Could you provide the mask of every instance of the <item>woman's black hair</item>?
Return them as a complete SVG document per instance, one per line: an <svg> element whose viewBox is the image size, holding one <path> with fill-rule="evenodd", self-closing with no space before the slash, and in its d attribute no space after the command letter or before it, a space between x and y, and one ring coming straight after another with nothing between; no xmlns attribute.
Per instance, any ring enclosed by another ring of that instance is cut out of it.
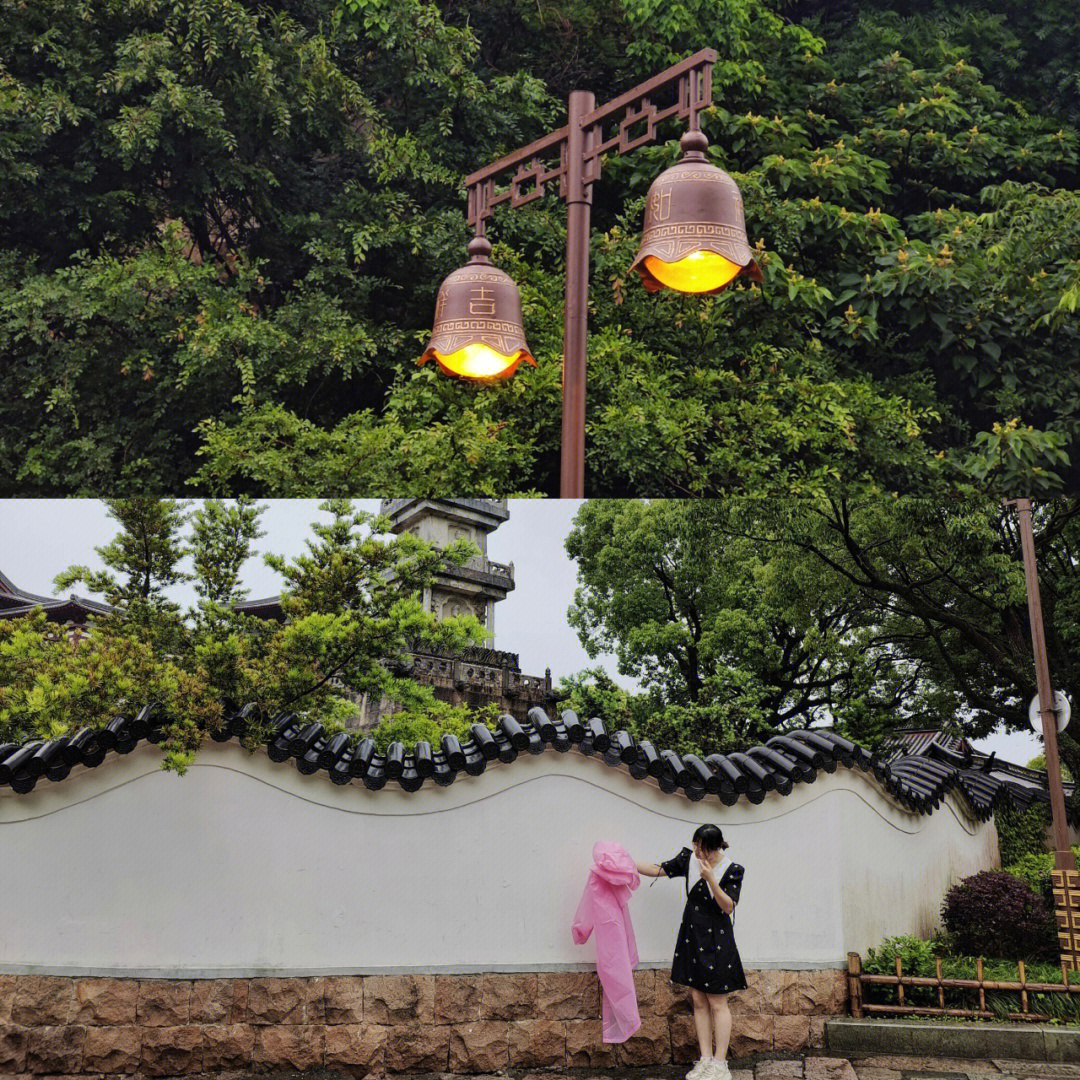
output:
<svg viewBox="0 0 1080 1080"><path fill-rule="evenodd" d="M706 851L722 850L728 848L728 844L724 839L721 829L716 824L706 824L699 827L693 834L693 841L698 844Z"/></svg>

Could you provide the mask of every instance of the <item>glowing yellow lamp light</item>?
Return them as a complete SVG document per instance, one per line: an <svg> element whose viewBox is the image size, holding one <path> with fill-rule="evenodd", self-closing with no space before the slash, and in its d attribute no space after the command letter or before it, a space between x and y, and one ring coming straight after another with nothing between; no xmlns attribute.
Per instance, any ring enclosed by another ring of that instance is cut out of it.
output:
<svg viewBox="0 0 1080 1080"><path fill-rule="evenodd" d="M740 273L760 283L763 277L748 244L741 194L732 177L706 159L707 139L699 129L686 132L681 139L683 155L679 162L656 177L647 194L641 246L630 268L638 272L647 291L657 292L667 288L685 294L713 294L725 289Z"/></svg>
<svg viewBox="0 0 1080 1080"><path fill-rule="evenodd" d="M483 379L509 377L514 373L523 357L523 350L517 350L511 355L504 354L483 343L471 343L447 355L434 350L434 358L443 372L460 377Z"/></svg>
<svg viewBox="0 0 1080 1080"><path fill-rule="evenodd" d="M522 361L537 366L525 340L519 291L510 277L490 263L491 245L483 235L477 235L468 244L469 262L446 277L439 290L431 338L418 364L434 359L443 373L477 381L502 379L512 376Z"/></svg>
<svg viewBox="0 0 1080 1080"><path fill-rule="evenodd" d="M654 255L645 256L644 264L649 273L664 286L682 293L706 293L718 291L731 282L741 271L741 267L715 252L704 250L691 252L674 262L666 262Z"/></svg>

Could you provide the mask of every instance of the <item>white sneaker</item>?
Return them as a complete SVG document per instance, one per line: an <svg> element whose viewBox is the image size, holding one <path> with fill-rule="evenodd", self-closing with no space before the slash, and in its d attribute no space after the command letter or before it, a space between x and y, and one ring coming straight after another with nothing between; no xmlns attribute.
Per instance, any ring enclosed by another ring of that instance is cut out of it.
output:
<svg viewBox="0 0 1080 1080"><path fill-rule="evenodd" d="M706 1073L711 1069L713 1061L711 1058L702 1058L697 1060L695 1064L686 1075L686 1080L705 1080Z"/></svg>
<svg viewBox="0 0 1080 1080"><path fill-rule="evenodd" d="M720 1059L714 1058L709 1061L708 1071L704 1073L700 1080L731 1080L731 1074L726 1059Z"/></svg>

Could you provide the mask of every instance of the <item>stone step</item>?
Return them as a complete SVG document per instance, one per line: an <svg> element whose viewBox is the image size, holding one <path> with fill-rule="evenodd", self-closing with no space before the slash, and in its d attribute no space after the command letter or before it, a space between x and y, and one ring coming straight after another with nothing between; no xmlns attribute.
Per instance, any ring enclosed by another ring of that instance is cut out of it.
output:
<svg viewBox="0 0 1080 1080"><path fill-rule="evenodd" d="M968 1059L1017 1059L1030 1062L1080 1063L1080 1028L1043 1024L887 1019L856 1019L846 1017L828 1019L825 1024L825 1045L829 1052L846 1055L898 1055Z"/></svg>

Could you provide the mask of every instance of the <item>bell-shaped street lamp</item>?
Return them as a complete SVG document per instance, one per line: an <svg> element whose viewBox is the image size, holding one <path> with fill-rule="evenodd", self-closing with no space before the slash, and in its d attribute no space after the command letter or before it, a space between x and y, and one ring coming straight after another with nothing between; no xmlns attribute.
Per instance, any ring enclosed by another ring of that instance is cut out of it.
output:
<svg viewBox="0 0 1080 1080"><path fill-rule="evenodd" d="M690 130L682 137L683 157L650 186L640 251L632 264L651 293L664 288L695 294L719 293L741 274L761 283L762 276L748 244L741 196L731 176L706 160L707 138L699 131L699 113L712 103L712 69L717 51L706 47L600 106L591 92L575 90L569 94L566 124L466 176L469 221L477 230L466 266L450 274L440 286L432 336L419 364L435 358L441 372L485 383L512 375L523 360L537 366L524 338L519 291L509 277L490 264L491 246L484 237L484 223L498 204L524 207L556 183L566 207L566 271L562 367L562 436L560 456L560 495L572 498L584 497L589 253L592 189L607 153L625 153L656 139L657 125L673 117L688 118Z"/></svg>
<svg viewBox="0 0 1080 1080"><path fill-rule="evenodd" d="M468 244L469 262L448 275L439 288L431 340L417 363L421 365L434 358L443 373L471 379L495 380L511 376L522 360L536 367L536 362L526 343L518 288L507 274L490 264L491 243L480 234Z"/></svg>
<svg viewBox="0 0 1080 1080"><path fill-rule="evenodd" d="M653 181L647 197L641 246L631 268L638 271L647 290L654 293L666 287L682 293L715 294L727 287L741 273L760 283L764 279L748 244L741 194L734 180L723 170L706 161L707 137L699 130L690 130L681 137L682 158Z"/></svg>

